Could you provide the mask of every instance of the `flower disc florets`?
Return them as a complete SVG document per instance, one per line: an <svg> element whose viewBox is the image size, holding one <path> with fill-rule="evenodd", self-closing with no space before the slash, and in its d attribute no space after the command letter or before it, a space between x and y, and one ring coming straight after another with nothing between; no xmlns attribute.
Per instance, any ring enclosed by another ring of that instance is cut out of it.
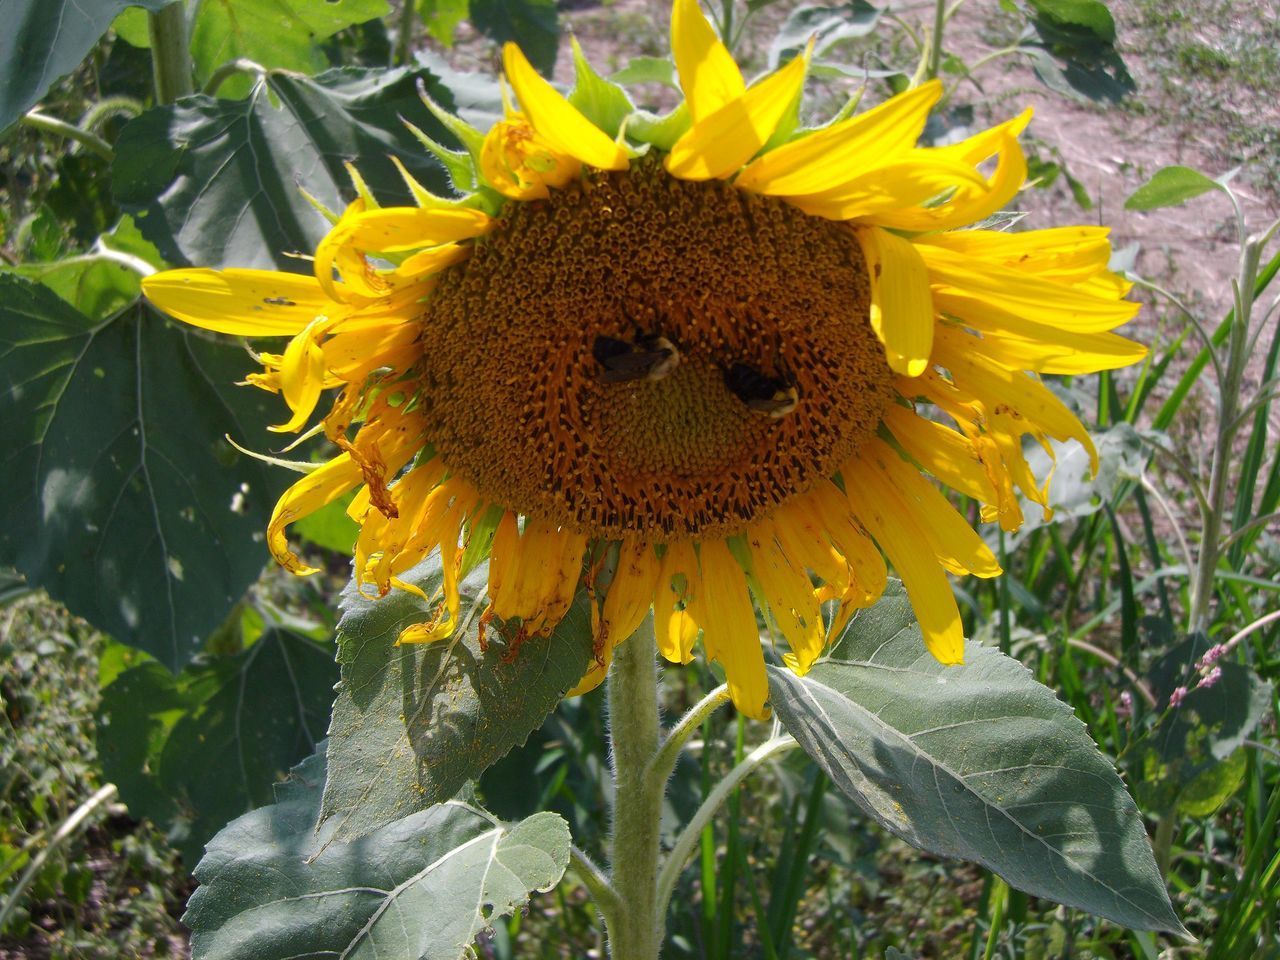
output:
<svg viewBox="0 0 1280 960"><path fill-rule="evenodd" d="M728 536L833 472L874 431L893 394L891 372L868 320L869 282L858 239L847 227L717 182L691 183L668 176L657 163L638 163L626 173L597 173L540 201L512 205L464 262L445 271L423 314L421 387L427 430L445 463L490 500L595 538Z"/></svg>

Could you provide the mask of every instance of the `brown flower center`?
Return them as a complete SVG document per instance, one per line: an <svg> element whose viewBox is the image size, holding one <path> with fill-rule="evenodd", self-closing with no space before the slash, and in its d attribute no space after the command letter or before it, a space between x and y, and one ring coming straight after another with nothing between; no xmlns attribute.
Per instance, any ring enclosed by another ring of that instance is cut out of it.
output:
<svg viewBox="0 0 1280 960"><path fill-rule="evenodd" d="M510 204L491 233L477 241L471 259L445 271L423 314L422 401L434 444L450 468L472 483L488 501L598 537L640 536L653 541L731 535L832 472L875 430L893 393L884 351L868 324L868 273L856 238L849 227L802 213L778 200L746 194L723 182L693 183L670 178L656 163L639 161L622 173L593 174L541 201Z"/></svg>

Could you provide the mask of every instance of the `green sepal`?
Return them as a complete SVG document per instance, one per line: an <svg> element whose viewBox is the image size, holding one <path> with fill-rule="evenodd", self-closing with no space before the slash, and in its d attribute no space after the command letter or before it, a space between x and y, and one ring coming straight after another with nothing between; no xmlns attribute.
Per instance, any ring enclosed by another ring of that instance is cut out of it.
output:
<svg viewBox="0 0 1280 960"><path fill-rule="evenodd" d="M436 142L417 126L402 118L402 122L409 131L444 167L454 188L462 193L469 193L474 189L477 181L478 155L451 150ZM424 101L433 112L438 108L424 95ZM456 121L450 114L437 114L437 116L447 116Z"/></svg>
<svg viewBox="0 0 1280 960"><path fill-rule="evenodd" d="M426 91L425 85L420 84L418 89L419 95L424 105L432 114L463 146L469 155L472 184L474 184L476 172L479 168L480 156L484 141L484 134L468 123L436 103ZM423 141L425 146L434 153L436 152L431 141L409 128ZM471 189L470 185L465 188L459 187L465 191ZM439 146L440 151L446 149Z"/></svg>
<svg viewBox="0 0 1280 960"><path fill-rule="evenodd" d="M598 74L586 58L575 36L570 38L575 70L575 83L567 98L587 119L610 136L616 138L625 120L636 108L622 87Z"/></svg>
<svg viewBox="0 0 1280 960"><path fill-rule="evenodd" d="M636 111L626 119L626 133L629 139L641 141L664 151L669 151L675 143L689 128L692 122L686 104L682 103L666 115L657 116L647 111Z"/></svg>

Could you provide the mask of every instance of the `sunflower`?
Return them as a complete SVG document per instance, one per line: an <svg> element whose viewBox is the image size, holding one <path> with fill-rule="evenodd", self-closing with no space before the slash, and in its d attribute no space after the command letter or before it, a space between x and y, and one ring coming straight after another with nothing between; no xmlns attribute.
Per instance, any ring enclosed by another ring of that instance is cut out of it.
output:
<svg viewBox="0 0 1280 960"><path fill-rule="evenodd" d="M633 111L622 90L596 74L574 44L577 84L567 99L537 74L515 44L504 47L506 115L485 134L428 103L466 150L455 153L419 135L448 169L460 196L442 199L403 173L418 206L381 208L353 170L358 194L315 251L313 276L250 270L179 269L146 280L146 296L177 319L225 334L288 338L282 354L263 354L253 385L282 394L291 414L278 431L306 430L325 390L338 389L320 429L340 452L287 489L268 524L270 552L293 573L313 573L288 546L286 526L353 491L354 577L365 596L417 589L400 576L438 550L445 581L401 643L446 638L459 624L459 579L476 558L488 557L488 618L515 622L517 640L553 630L583 583L593 589L596 659L572 695L602 681L613 651L653 611L658 650L671 662L688 663L699 634L706 656L722 664L733 701L748 716L767 717L768 690L757 610L798 673L812 666L833 631L821 608L834 601L836 627L883 593L888 559L905 585L930 652L945 664L962 660L963 626L947 575L998 576L997 559L934 481L979 503L981 518L1013 531L1022 521L1019 495L1047 510L1048 481L1030 471L1023 443L1076 440L1097 460L1088 432L1038 374L1077 374L1124 366L1144 357L1144 347L1109 332L1135 315L1127 284L1109 271L1107 231L1089 227L1010 232L973 227L1009 205L1028 173L1017 139L1031 111L947 147L916 146L942 87L931 81L873 108L809 130L796 122L810 51L750 85L693 0L674 0L671 43L685 102L664 118Z"/></svg>

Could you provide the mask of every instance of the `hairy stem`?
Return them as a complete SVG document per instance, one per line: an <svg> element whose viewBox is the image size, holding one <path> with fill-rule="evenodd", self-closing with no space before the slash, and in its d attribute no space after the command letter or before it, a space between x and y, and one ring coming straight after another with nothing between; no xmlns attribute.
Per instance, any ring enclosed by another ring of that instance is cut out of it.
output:
<svg viewBox="0 0 1280 960"><path fill-rule="evenodd" d="M34 109L27 112L20 120L22 125L67 138L80 144L109 162L114 159L114 152L110 144L92 132L48 115Z"/></svg>
<svg viewBox="0 0 1280 960"><path fill-rule="evenodd" d="M612 882L620 906L607 936L612 960L658 960L665 924L657 909L657 880L659 849L659 827L665 780L645 775L659 748L656 648L651 617L628 640L615 648L614 662L608 680L610 735L614 777L613 833L611 856Z"/></svg>

